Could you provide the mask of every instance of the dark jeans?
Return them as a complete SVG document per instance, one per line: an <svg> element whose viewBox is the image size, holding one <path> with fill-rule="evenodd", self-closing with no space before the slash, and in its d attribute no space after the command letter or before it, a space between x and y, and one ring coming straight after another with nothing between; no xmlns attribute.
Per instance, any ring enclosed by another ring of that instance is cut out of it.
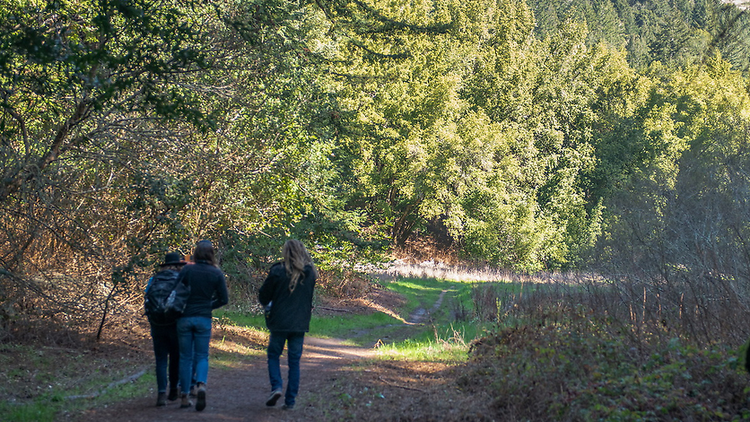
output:
<svg viewBox="0 0 750 422"><path fill-rule="evenodd" d="M175 390L178 386L180 355L176 324L172 324L167 326L151 325L151 334L153 341L153 346L156 363L156 373L158 392L167 392L167 380L169 380L169 387ZM167 368L169 369L167 377Z"/></svg>
<svg viewBox="0 0 750 422"><path fill-rule="evenodd" d="M209 345L211 336L212 322L211 318L201 317L181 317L177 323L177 327L180 349L180 383L182 392L188 394L193 379L196 383L207 383Z"/></svg>
<svg viewBox="0 0 750 422"><path fill-rule="evenodd" d="M288 383L285 395L285 404L288 406L294 406L299 387L300 377L300 360L303 352L304 332L275 332L271 331L267 353L268 369L271 386L272 391L283 389L283 383L280 366L280 358L286 342L287 348L288 374Z"/></svg>

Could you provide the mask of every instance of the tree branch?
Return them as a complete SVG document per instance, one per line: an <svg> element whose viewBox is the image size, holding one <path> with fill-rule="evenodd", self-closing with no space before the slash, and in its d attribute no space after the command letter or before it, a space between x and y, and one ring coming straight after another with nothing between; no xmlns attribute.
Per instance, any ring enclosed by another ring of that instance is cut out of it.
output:
<svg viewBox="0 0 750 422"><path fill-rule="evenodd" d="M52 162L58 158L61 153L66 150L65 143L72 128L81 122L89 109L91 101L85 100L78 103L74 112L57 131L54 140L45 154L34 164L28 164L7 182L4 181L2 186L0 186L0 202L4 201L11 195L18 191L23 184L32 180L36 177L36 172L41 172L49 166Z"/></svg>

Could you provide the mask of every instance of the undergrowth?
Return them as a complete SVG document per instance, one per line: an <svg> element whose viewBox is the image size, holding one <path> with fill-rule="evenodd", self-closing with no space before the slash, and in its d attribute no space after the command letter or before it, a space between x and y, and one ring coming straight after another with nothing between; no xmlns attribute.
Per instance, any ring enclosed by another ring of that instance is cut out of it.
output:
<svg viewBox="0 0 750 422"><path fill-rule="evenodd" d="M570 309L565 314L552 318L530 320L512 327L499 329L472 345L471 360L465 372L457 381L461 387L471 391L481 390L494 398L491 405L499 420L558 421L682 421L750 420L748 397L750 390L747 373L740 366L736 349L718 343L707 347L697 347L680 338L651 335L636 340L627 327L606 318L595 316L580 309Z"/></svg>

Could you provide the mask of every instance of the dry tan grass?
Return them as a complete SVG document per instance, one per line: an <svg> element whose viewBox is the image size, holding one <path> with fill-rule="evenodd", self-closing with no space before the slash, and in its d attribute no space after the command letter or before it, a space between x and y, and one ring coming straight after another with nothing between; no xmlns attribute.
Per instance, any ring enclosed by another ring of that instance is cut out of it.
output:
<svg viewBox="0 0 750 422"><path fill-rule="evenodd" d="M543 272L532 274L523 274L488 266L476 266L452 263L434 260L428 260L420 262L412 262L406 259L402 260L395 260L380 266L371 265L358 267L359 270L377 279L387 281L398 277L409 278L433 278L471 283L476 282L509 282L532 283L578 283L582 281L595 281L601 278L591 273L569 272Z"/></svg>
<svg viewBox="0 0 750 422"><path fill-rule="evenodd" d="M745 10L749 8L750 6L750 1L746 0L729 0L724 2L733 4L739 8Z"/></svg>

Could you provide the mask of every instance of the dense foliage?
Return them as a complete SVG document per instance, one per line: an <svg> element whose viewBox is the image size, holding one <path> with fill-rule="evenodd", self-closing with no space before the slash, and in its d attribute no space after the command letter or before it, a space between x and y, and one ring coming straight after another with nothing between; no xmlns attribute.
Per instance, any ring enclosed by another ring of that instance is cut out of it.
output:
<svg viewBox="0 0 750 422"><path fill-rule="evenodd" d="M145 276L168 249L189 251L195 240L211 237L221 247L222 265L235 289L252 291L254 274L276 258L283 239L296 236L310 245L323 271L347 271L356 261L372 259L416 237L448 238L465 259L528 272L581 267L592 263L625 279L629 273L678 287L671 301L695 279L722 286L723 300L742 300L747 289L748 179L745 169L749 117L745 13L717 2L520 2L507 0L371 1L290 1L3 0L0 15L0 270L0 317L8 328L21 314L90 321L139 296Z"/></svg>

